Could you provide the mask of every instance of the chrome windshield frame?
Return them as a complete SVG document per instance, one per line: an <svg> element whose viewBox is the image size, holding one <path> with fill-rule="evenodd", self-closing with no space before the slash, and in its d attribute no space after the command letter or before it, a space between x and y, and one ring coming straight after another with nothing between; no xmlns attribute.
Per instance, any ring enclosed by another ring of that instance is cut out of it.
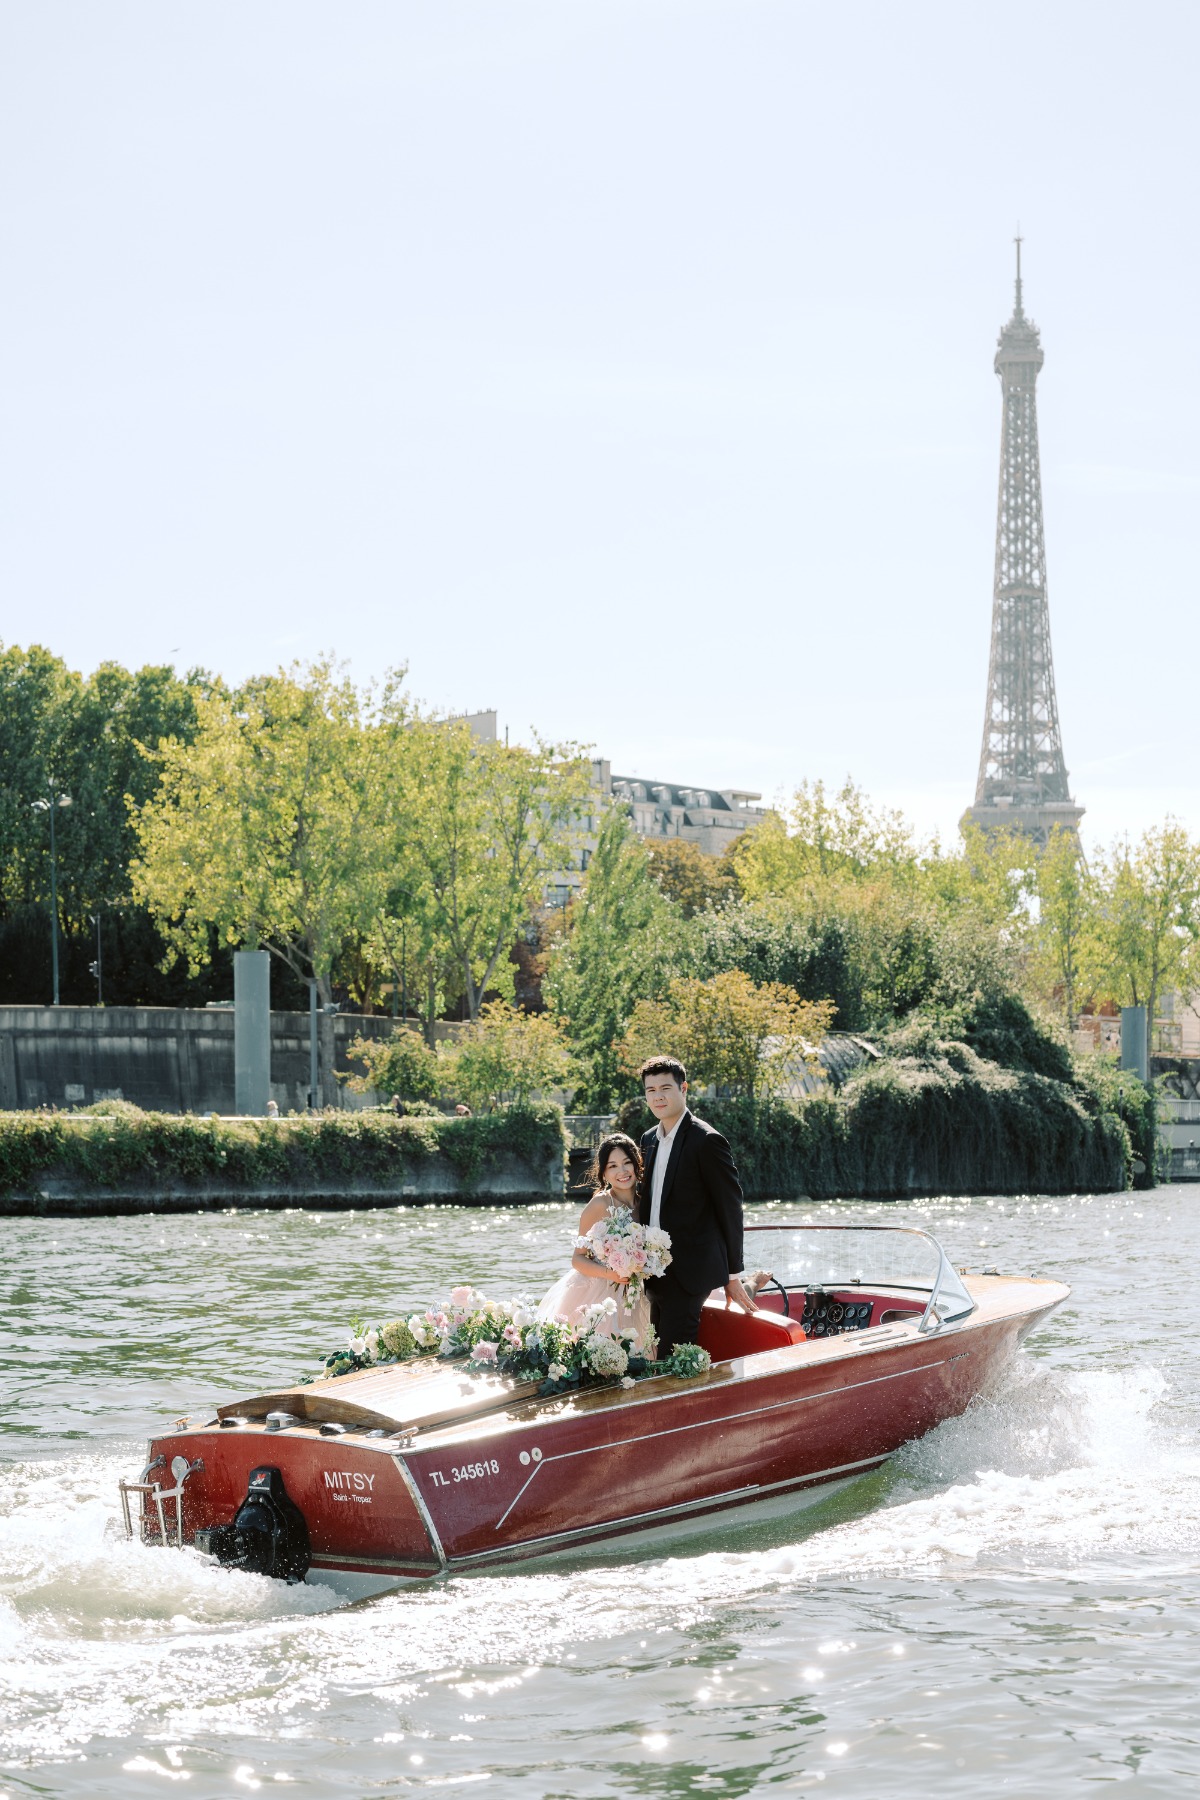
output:
<svg viewBox="0 0 1200 1800"><path fill-rule="evenodd" d="M850 1233L875 1233L915 1237L929 1244L936 1254L937 1266L931 1287L916 1283L882 1282L884 1286L909 1288L917 1294L928 1292L929 1298L917 1327L919 1334L926 1335L947 1325L966 1319L977 1309L978 1303L968 1294L939 1241L929 1231L909 1225L820 1224L791 1221L769 1222L746 1222L744 1229L747 1234L759 1232ZM938 1301L944 1284L957 1286L968 1304L941 1315L938 1310ZM844 1285L854 1285L848 1277Z"/></svg>

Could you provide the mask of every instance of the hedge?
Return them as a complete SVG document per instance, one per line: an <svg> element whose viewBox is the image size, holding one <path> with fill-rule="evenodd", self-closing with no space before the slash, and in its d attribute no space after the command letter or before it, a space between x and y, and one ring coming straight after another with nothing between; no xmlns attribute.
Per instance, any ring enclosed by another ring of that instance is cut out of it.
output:
<svg viewBox="0 0 1200 1800"><path fill-rule="evenodd" d="M340 1112L278 1119L179 1116L143 1111L127 1103L110 1103L79 1113L0 1112L0 1193L30 1191L51 1168L101 1190L130 1184L226 1182L232 1191L266 1186L284 1189L338 1176L384 1185L400 1183L409 1169L434 1157L446 1157L472 1191L488 1159L505 1154L540 1163L567 1156L561 1110L545 1103L468 1116L396 1117L390 1113Z"/></svg>
<svg viewBox="0 0 1200 1800"><path fill-rule="evenodd" d="M1129 1186L1136 1154L1153 1177L1156 1131L1153 1100L1141 1083L1100 1073L1068 1083L1035 1072L1000 1067L962 1043L929 1041L906 1054L886 1056L856 1071L842 1088L798 1101L698 1100L694 1109L729 1138L747 1198L851 1196L884 1199L939 1194L1071 1193L1121 1190ZM654 1121L636 1100L623 1110L624 1128L641 1131Z"/></svg>

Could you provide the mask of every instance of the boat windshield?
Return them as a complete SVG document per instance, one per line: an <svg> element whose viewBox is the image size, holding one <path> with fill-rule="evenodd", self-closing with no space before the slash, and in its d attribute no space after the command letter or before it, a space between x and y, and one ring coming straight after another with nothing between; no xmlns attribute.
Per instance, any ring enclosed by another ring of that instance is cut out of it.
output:
<svg viewBox="0 0 1200 1800"><path fill-rule="evenodd" d="M767 1270L785 1289L852 1287L899 1289L927 1300L919 1329L926 1331L969 1315L976 1306L935 1238L925 1230L900 1226L747 1224L745 1249L746 1267Z"/></svg>

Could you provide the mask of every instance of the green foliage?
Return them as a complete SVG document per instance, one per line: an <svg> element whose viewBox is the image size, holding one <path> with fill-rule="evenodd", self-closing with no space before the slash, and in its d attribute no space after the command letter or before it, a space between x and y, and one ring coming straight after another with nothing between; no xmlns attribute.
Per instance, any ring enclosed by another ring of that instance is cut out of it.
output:
<svg viewBox="0 0 1200 1800"><path fill-rule="evenodd" d="M706 1373L711 1367L711 1357L708 1351L695 1343L680 1343L666 1359L653 1365L653 1373L663 1373L682 1379L690 1379Z"/></svg>
<svg viewBox="0 0 1200 1800"><path fill-rule="evenodd" d="M135 845L125 796L139 803L149 796L157 778L151 757L164 738L188 739L195 730L196 696L212 684L200 670L181 680L169 667L151 666L132 672L107 662L85 679L43 648L0 647L0 1000L10 1003L44 1002L50 998L50 844L46 813L32 807L52 786L72 801L55 812L62 994L66 1003L93 1002L97 988L87 966L95 955L95 915L99 913L106 968L106 1001L170 1004L189 997L186 982L165 982L156 969L164 947L146 911L131 900L128 867Z"/></svg>
<svg viewBox="0 0 1200 1800"><path fill-rule="evenodd" d="M1107 857L1096 858L1095 875L1097 894L1093 965L1097 996L1125 1005L1146 1005L1151 1023L1156 1019L1158 1001L1168 988L1191 990L1200 978L1200 847L1180 824L1169 818L1163 827L1145 832L1135 847L1127 841L1116 843Z"/></svg>
<svg viewBox="0 0 1200 1800"><path fill-rule="evenodd" d="M1076 833L1059 828L1050 833L1049 841L1038 858L1034 876L1039 918L1031 934L1029 977L1047 1005L1057 1012L1068 1030L1073 1030L1095 963L1098 917L1096 880L1084 860Z"/></svg>
<svg viewBox="0 0 1200 1800"><path fill-rule="evenodd" d="M856 931L851 921L835 914L802 912L778 900L737 902L697 917L690 933L688 956L691 972L703 979L739 968L757 983L777 983L792 988L801 1000L832 1000L839 1029L855 1031L866 1027Z"/></svg>
<svg viewBox="0 0 1200 1800"><path fill-rule="evenodd" d="M388 758L408 714L393 677L377 704L325 662L255 680L236 697L218 693L198 701L196 733L189 743L171 739L161 748L159 787L135 818L139 852L131 870L135 891L159 920L169 940L195 970L209 955L210 926L227 942L269 948L299 975L316 977L327 1000L333 962L342 944L362 923L392 809Z"/></svg>
<svg viewBox="0 0 1200 1800"><path fill-rule="evenodd" d="M232 947L263 943L275 952L273 1003L297 1005L311 976L326 1002L336 981L366 1008L392 980L430 1017L461 998L475 1018L489 995L514 993L510 950L575 848L595 803L587 764L575 747L480 745L463 725L416 716L393 676L380 691L358 689L327 662L250 680L236 695L204 672L105 664L85 679L44 648L0 647L0 1002L43 1001L50 996L49 830L33 801L62 790L73 803L55 811L64 1000L91 1002L96 915L103 940L107 1003L182 1004L229 997ZM982 1121L1017 1117L1017 1090L994 1085L1002 1074L1055 1084L1071 1101L1066 1113L1047 1103L1075 1179L1088 1158L1070 1146L1074 1106L1102 1137L1116 1119L1151 1181L1158 1156L1151 1097L1097 1068L1077 1066L1038 1013L1070 1025L1088 998L1156 1007L1164 992L1200 984L1200 848L1174 820L1084 865L1071 834L1055 833L1040 855L1020 834L986 834L967 824L955 849L917 843L905 821L846 782L836 794L810 782L717 862L683 841L639 842L622 807L606 810L583 891L554 930L543 981L553 1023L501 1070L485 1029L443 1064L404 1039L361 1078L422 1106L443 1074L479 1107L560 1083L573 1053L581 1108L607 1112L632 1094L619 1052L636 1010L665 1003L674 985L727 979L832 1005L837 1027L886 1039L894 1092L879 1067L865 1086L888 1120L921 1120L937 1167L936 1119L975 1092ZM107 1142L84 1159L166 1157L171 1167L246 1169L272 1157L233 1122L174 1141L114 1112ZM804 1158L842 1187L852 1171L833 1124L853 1114L852 1091L808 1110ZM764 1166L794 1155L796 1127L765 1121ZM46 1116L10 1153L37 1161ZM333 1100L332 1021L321 1014L328 1099ZM469 1133L454 1141L473 1168L482 1152ZM986 1074L956 1072L954 1044ZM164 936L183 959L164 962Z"/></svg>
<svg viewBox="0 0 1200 1800"><path fill-rule="evenodd" d="M397 890L407 894L444 963L449 966L473 1020L489 989L512 998L513 969L507 958L518 932L542 898L546 883L575 859L583 819L594 804L590 767L577 746L535 742L534 748L477 741L463 722L422 721L405 733L399 786L404 796L403 828L397 841L394 874ZM387 935L387 919L379 920L379 929Z"/></svg>
<svg viewBox="0 0 1200 1800"><path fill-rule="evenodd" d="M439 1090L439 1059L414 1030L402 1029L385 1038L365 1038L361 1035L352 1040L346 1048L347 1060L361 1062L365 1067L365 1074L351 1077L347 1085L354 1091L363 1092L375 1090L387 1096L397 1095L404 1101L424 1100L432 1102Z"/></svg>
<svg viewBox="0 0 1200 1800"><path fill-rule="evenodd" d="M573 1065L562 1022L551 1014L526 1014L498 1000L487 1004L454 1045L439 1057L442 1090L460 1096L474 1106L490 1110L511 1103L524 1104L532 1094L569 1086L573 1078Z"/></svg>
<svg viewBox="0 0 1200 1800"><path fill-rule="evenodd" d="M1119 1069L1114 1055L1097 1052L1087 1052L1074 1058L1074 1082L1082 1104L1095 1116L1112 1115L1121 1119L1130 1140L1133 1187L1140 1189L1151 1188L1157 1179L1169 1176L1170 1152L1160 1133L1156 1093L1131 1071Z"/></svg>
<svg viewBox="0 0 1200 1800"><path fill-rule="evenodd" d="M605 1112L629 1095L636 1084L621 1070L618 1047L637 1001L663 995L680 959L685 927L653 878L646 850L634 834L625 810L613 807L604 818L581 897L569 909L565 931L549 953L544 989L552 1011L568 1026L582 1076L575 1104L586 1111Z"/></svg>
<svg viewBox="0 0 1200 1800"><path fill-rule="evenodd" d="M641 1064L655 1054L676 1054L687 1068L692 1086L714 1085L747 1095L775 1091L797 1060L812 1054L829 1029L832 1006L828 1001L802 1002L790 988L777 983L757 984L736 968L704 980L674 979L664 1000L638 1000L620 1047L622 1067L635 1076Z"/></svg>
<svg viewBox="0 0 1200 1800"><path fill-rule="evenodd" d="M747 901L695 918L678 962L681 971L706 976L731 968L742 968L756 981L777 981L792 987L803 1000L832 1000L838 1030L878 1032L914 1015L936 1015L948 1008L1015 990L1019 964L1017 941L989 913L943 897L925 872L908 865L862 880L832 877L786 896Z"/></svg>
<svg viewBox="0 0 1200 1800"><path fill-rule="evenodd" d="M894 1198L922 1194L1112 1191L1126 1186L1131 1149L1128 1129L1116 1110L1092 1105L1071 1087L1043 1076L1002 1069L963 1045L933 1039L863 1068L836 1094L821 1094L797 1103L700 1102L697 1109L729 1138L748 1197L782 1196Z"/></svg>
<svg viewBox="0 0 1200 1800"><path fill-rule="evenodd" d="M281 1189L342 1176L357 1182L400 1185L410 1169L439 1155L449 1159L471 1191L491 1159L508 1155L538 1164L566 1157L561 1111L551 1105L519 1107L479 1117L396 1117L380 1112L334 1113L275 1121L240 1118L209 1119L141 1112L131 1106L109 1114L0 1113L0 1192L34 1192L40 1178L53 1170L95 1188L220 1181L232 1190L265 1187Z"/></svg>
<svg viewBox="0 0 1200 1800"><path fill-rule="evenodd" d="M1075 1078L1071 1052L1051 1028L1035 1017L1021 997L1013 992L993 991L941 1008L934 1018L892 1033L885 1041L890 1052L904 1054L906 1047L933 1033L963 1042L980 1057L1010 1069L1040 1075L1069 1085Z"/></svg>
<svg viewBox="0 0 1200 1800"><path fill-rule="evenodd" d="M739 886L728 853L719 859L707 854L690 840L679 838L648 840L645 846L651 872L661 892L685 920L727 903L736 897Z"/></svg>
<svg viewBox="0 0 1200 1800"><path fill-rule="evenodd" d="M784 813L770 813L759 828L741 838L733 854L741 891L750 899L800 895L821 889L829 880L858 880L880 876L893 877L915 871L919 854L909 825L896 810L875 807L848 777L839 792L829 795L822 781L802 782Z"/></svg>

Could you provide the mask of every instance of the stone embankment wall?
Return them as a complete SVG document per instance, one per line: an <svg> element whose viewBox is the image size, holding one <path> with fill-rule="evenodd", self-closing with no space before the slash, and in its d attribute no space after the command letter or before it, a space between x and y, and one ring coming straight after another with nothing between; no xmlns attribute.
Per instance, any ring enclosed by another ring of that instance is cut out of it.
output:
<svg viewBox="0 0 1200 1800"><path fill-rule="evenodd" d="M501 1155L490 1161L482 1190L442 1156L394 1180L361 1180L342 1174L291 1182L286 1186L231 1186L218 1180L188 1182L124 1180L115 1186L93 1186L61 1166L44 1171L34 1189L0 1194L0 1217L75 1217L241 1210L343 1210L458 1203L479 1206L545 1202L564 1198L561 1158L554 1168L519 1157Z"/></svg>
<svg viewBox="0 0 1200 1800"><path fill-rule="evenodd" d="M0 1111L84 1105L107 1099L125 1099L150 1112L232 1113L234 1109L234 1017L232 1009L109 1008L0 1006ZM283 1112L305 1108L309 1089L309 1015L305 1012L272 1012L271 1095ZM346 1047L355 1036L388 1036L396 1028L391 1018L341 1014L334 1016L335 1066L340 1074L359 1072L346 1060ZM349 1109L370 1100L342 1088L338 1100Z"/></svg>
<svg viewBox="0 0 1200 1800"><path fill-rule="evenodd" d="M0 1117L0 1216L65 1216L244 1209L387 1207L445 1202L485 1205L562 1199L567 1145L561 1113L554 1106L536 1105L472 1117L394 1118L387 1114L357 1112L277 1120L182 1117L125 1110L115 1116L13 1112Z"/></svg>

